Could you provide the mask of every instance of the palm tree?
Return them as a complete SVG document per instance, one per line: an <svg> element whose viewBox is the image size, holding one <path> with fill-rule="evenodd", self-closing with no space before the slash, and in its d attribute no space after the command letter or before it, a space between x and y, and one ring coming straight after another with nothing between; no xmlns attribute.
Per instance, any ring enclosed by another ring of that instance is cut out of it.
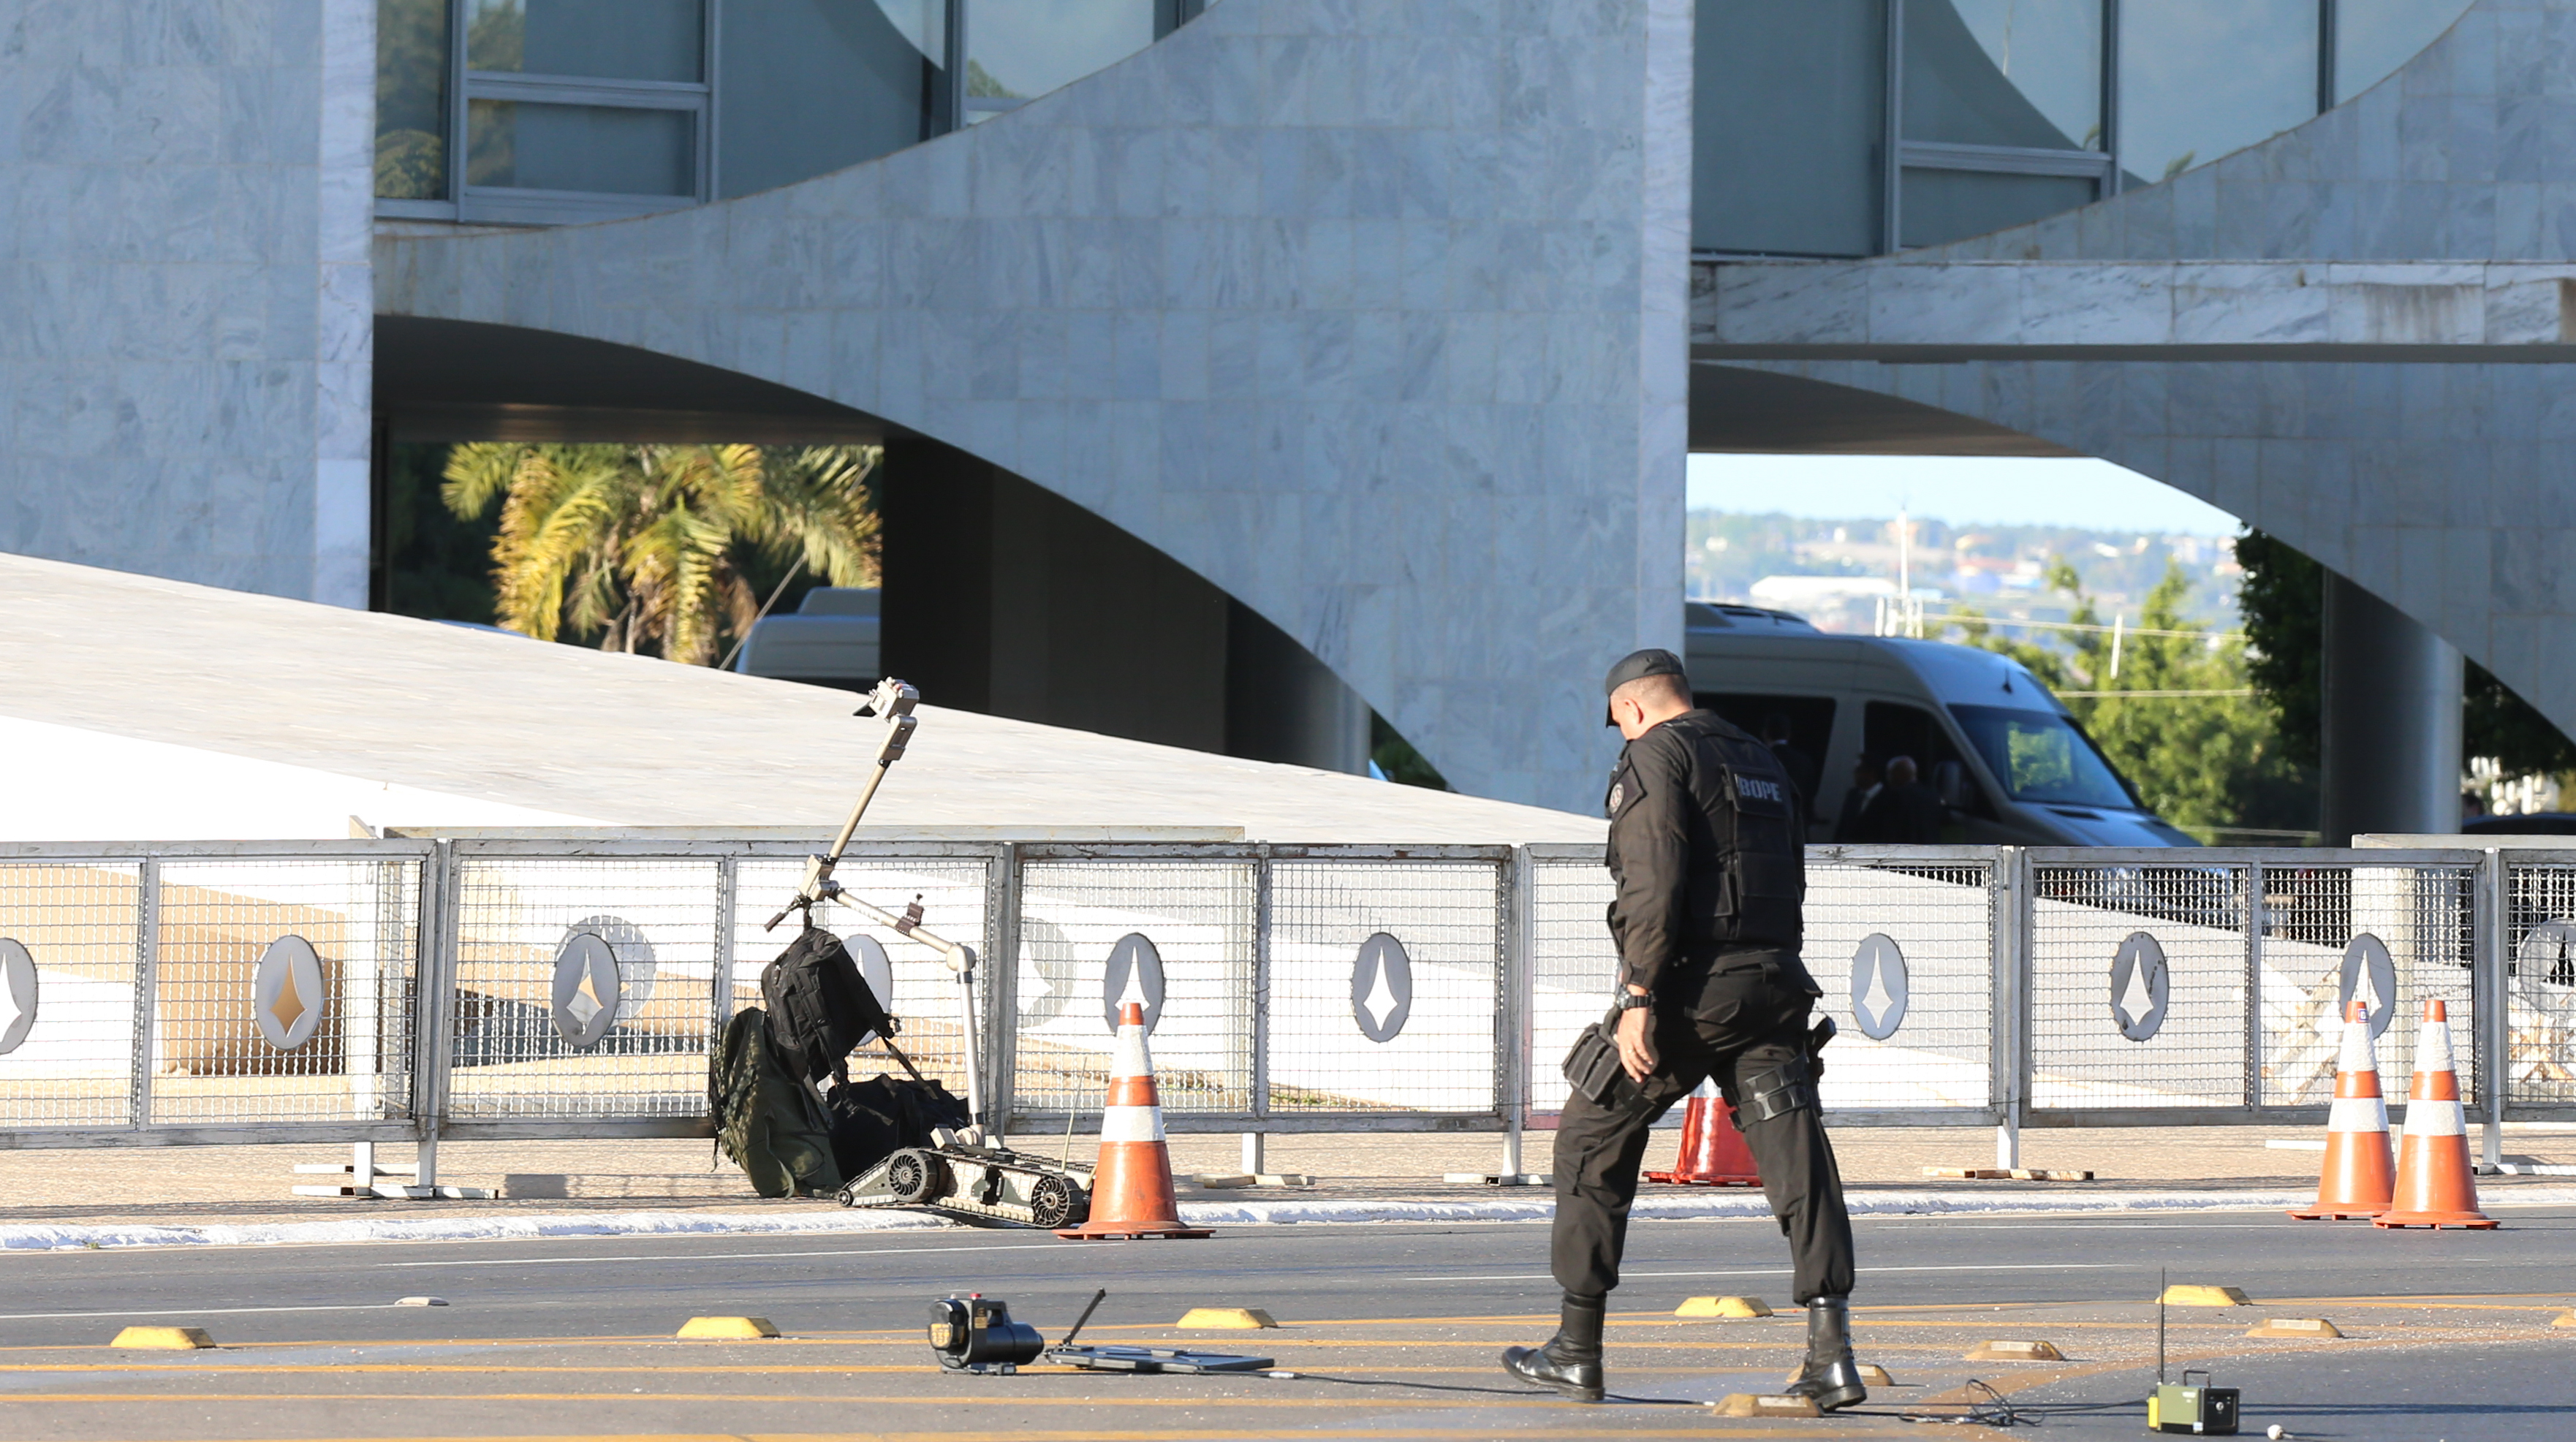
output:
<svg viewBox="0 0 2576 1442"><path fill-rule="evenodd" d="M737 561L746 546L814 571L834 585L872 585L877 579L878 519L864 483L882 453L875 447L825 446L791 449L738 445L540 445L477 443L456 446L446 466L441 498L455 515L470 520L501 499L500 528L492 549L500 624L539 639L554 640L565 627L583 639L598 633L600 649L634 652L649 643L668 659L703 665L712 663L721 634L745 634L762 609Z"/></svg>

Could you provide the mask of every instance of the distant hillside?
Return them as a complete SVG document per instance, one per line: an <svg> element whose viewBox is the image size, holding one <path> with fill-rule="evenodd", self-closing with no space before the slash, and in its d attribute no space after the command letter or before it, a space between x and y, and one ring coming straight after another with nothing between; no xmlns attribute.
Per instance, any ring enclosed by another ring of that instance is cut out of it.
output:
<svg viewBox="0 0 2576 1442"><path fill-rule="evenodd" d="M2040 525L1959 527L1920 518L1912 522L1910 585L1936 607L1964 603L2000 617L2056 621L2066 615L2065 597L2044 594L2042 578L2050 561L2061 556L2074 565L2102 615L2136 614L2171 560L2192 583L2184 608L2192 619L2222 630L2237 626L2237 568L2231 541L2206 537L2150 535ZM1898 578L1899 554L1893 517L1860 517L1832 520L1700 510L1687 515L1686 589L1693 599L1751 601L1753 584L1765 576L1804 575ZM1870 613L1865 604L1811 617L1827 629L1866 629Z"/></svg>

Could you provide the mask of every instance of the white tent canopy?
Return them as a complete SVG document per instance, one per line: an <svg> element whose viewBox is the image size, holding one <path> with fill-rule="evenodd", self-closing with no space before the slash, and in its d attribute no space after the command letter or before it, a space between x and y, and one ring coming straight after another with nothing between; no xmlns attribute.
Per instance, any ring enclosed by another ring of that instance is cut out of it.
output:
<svg viewBox="0 0 2576 1442"><path fill-rule="evenodd" d="M876 734L843 692L443 625L22 557L0 556L0 840L256 839L348 836L353 816L374 828L612 827L831 828L845 816ZM871 809L871 823L982 836L1107 834L1182 828L1267 841L1405 843L1600 840L1604 825L1595 818L925 706L918 734Z"/></svg>

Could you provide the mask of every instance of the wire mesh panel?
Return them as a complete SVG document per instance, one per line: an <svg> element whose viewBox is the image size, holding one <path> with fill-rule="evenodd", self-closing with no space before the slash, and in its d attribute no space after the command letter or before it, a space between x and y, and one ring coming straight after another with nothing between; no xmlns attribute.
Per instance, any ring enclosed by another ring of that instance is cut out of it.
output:
<svg viewBox="0 0 2576 1442"><path fill-rule="evenodd" d="M2508 1094L2515 1107L2567 1108L2576 1105L2576 862L2526 862L2506 853L2504 958L2507 1007L2505 1074Z"/></svg>
<svg viewBox="0 0 2576 1442"><path fill-rule="evenodd" d="M543 857L459 852L455 859L456 935L446 1115L463 1122L702 1116L707 1060L713 1035L713 956L717 919L718 863L702 857Z"/></svg>
<svg viewBox="0 0 2576 1442"><path fill-rule="evenodd" d="M421 862L415 858L305 857L173 858L159 867L149 1121L160 1126L391 1120L409 1115Z"/></svg>
<svg viewBox="0 0 2576 1442"><path fill-rule="evenodd" d="M1820 1093L1828 1109L1902 1110L1989 1107L1993 1101L1993 861L1984 859L1862 860L1811 855L1808 863L1803 960L1824 994L1818 1007L1837 1022L1838 1036L1826 1053Z"/></svg>
<svg viewBox="0 0 2576 1442"><path fill-rule="evenodd" d="M1617 987L1619 960L1606 923L1606 909L1615 893L1606 869L1598 855L1585 860L1535 859L1530 867L1531 989L1528 1031L1530 1049L1529 1084L1531 1109L1543 1113L1561 1112L1569 1093L1561 1063L1584 1027L1602 1017Z"/></svg>
<svg viewBox="0 0 2576 1442"><path fill-rule="evenodd" d="M1250 860L1157 859L1028 861L1021 870L1014 1111L1039 1112L1097 1109L1104 1100L1118 1005L1131 1000L1144 1006L1161 1105L1170 1112L1248 1115L1252 1106L1257 863Z"/></svg>
<svg viewBox="0 0 2576 1442"><path fill-rule="evenodd" d="M2032 1109L2238 1107L2248 1106L2248 868L2238 864L2063 864L2035 863L2029 918L2029 1099Z"/></svg>
<svg viewBox="0 0 2576 1442"><path fill-rule="evenodd" d="M1385 1111L1497 1113L1499 1107L1496 1021L1503 965L1495 863L1309 859L1272 863L1266 1070L1272 1114Z"/></svg>
<svg viewBox="0 0 2576 1442"><path fill-rule="evenodd" d="M2314 863L2262 864L2262 944L2260 957L2262 1100L2266 1106L2323 1105L2332 1100L2346 1001L2359 999L2371 1008L2383 1093L2393 1099L2405 1095L2425 1001L2445 1002L2464 1098L2483 1096L2475 1058L2471 971L2475 956L2475 867L2472 863L2361 865L2321 860Z"/></svg>
<svg viewBox="0 0 2576 1442"><path fill-rule="evenodd" d="M119 861L0 863L0 1127L11 1129L124 1127L131 1124L140 886L140 865Z"/></svg>
<svg viewBox="0 0 2576 1442"><path fill-rule="evenodd" d="M901 1029L893 1041L924 1075L939 1081L960 1098L968 1095L960 981L937 951L829 902L815 910L815 923L839 935ZM974 858L907 858L851 854L838 863L833 874L850 895L899 914L917 898L923 907L922 925L935 934L972 946L981 958L986 947L988 861ZM792 942L797 919L792 916L772 932L762 925L794 896L804 874L804 859L761 857L736 862L734 927L730 953L732 1010L763 1005L760 978L763 969ZM851 1075L905 1074L879 1038L870 1037L849 1059ZM976 984L990 984L989 964Z"/></svg>

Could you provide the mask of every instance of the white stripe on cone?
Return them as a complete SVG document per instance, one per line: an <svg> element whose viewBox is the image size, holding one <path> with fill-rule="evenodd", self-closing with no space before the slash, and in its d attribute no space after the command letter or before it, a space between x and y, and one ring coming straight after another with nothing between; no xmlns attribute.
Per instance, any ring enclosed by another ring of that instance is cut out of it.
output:
<svg viewBox="0 0 2576 1442"><path fill-rule="evenodd" d="M2440 1101L2420 1100L2409 1102L2404 1123L2404 1136L2409 1137L2457 1137L2465 1135L2464 1106L2459 1100Z"/></svg>
<svg viewBox="0 0 2576 1442"><path fill-rule="evenodd" d="M1104 1143L1158 1143L1167 1140L1159 1106L1110 1106L1104 1108L1100 1140Z"/></svg>
<svg viewBox="0 0 2576 1442"><path fill-rule="evenodd" d="M2336 1098L2331 1101L2328 1128L2330 1132L2359 1133L2385 1132L2389 1130L2386 1102L2383 1097L2361 1097L2357 1098Z"/></svg>

